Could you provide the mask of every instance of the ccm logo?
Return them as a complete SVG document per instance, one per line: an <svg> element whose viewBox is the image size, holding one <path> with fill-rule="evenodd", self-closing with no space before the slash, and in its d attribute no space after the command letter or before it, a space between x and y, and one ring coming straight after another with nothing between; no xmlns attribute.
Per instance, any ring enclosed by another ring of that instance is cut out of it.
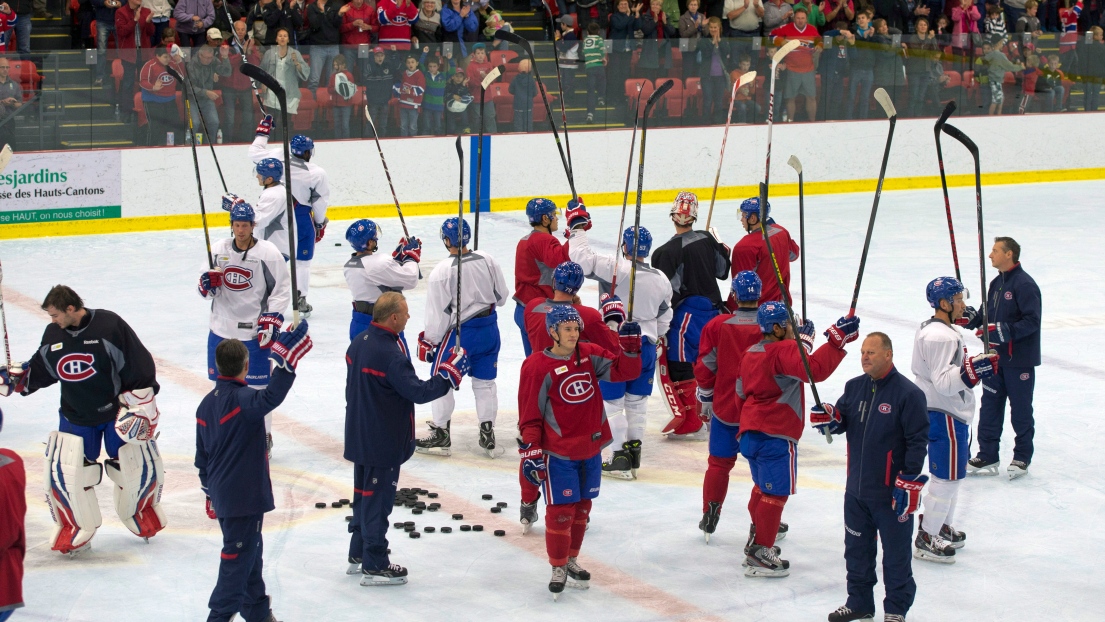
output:
<svg viewBox="0 0 1105 622"><path fill-rule="evenodd" d="M236 266L230 266L224 269L223 280L225 286L232 291L242 291L250 289L253 286L251 280L253 275L252 271L242 267Z"/></svg>
<svg viewBox="0 0 1105 622"><path fill-rule="evenodd" d="M891 406L887 403L881 403L878 408L881 413L885 414L889 414L891 411Z"/></svg>
<svg viewBox="0 0 1105 622"><path fill-rule="evenodd" d="M584 402L594 394L594 387L592 382L588 373L580 372L567 377L562 382L560 386L560 395L564 402L571 404L576 404Z"/></svg>
<svg viewBox="0 0 1105 622"><path fill-rule="evenodd" d="M77 382L85 380L96 374L94 367L94 355L85 353L74 353L63 356L58 362L56 366L56 372L61 380L72 382Z"/></svg>

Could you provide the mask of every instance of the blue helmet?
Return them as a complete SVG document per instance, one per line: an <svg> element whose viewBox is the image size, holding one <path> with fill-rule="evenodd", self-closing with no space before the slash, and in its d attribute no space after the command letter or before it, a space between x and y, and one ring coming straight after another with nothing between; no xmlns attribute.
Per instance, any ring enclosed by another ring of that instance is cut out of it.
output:
<svg viewBox="0 0 1105 622"><path fill-rule="evenodd" d="M452 248L460 248L467 245L471 238L471 229L466 221L462 222L463 228L463 232L458 236L458 217L453 217L444 221L440 230L441 239ZM462 236L462 241L457 239Z"/></svg>
<svg viewBox="0 0 1105 622"><path fill-rule="evenodd" d="M773 326L778 325L784 327L788 324L789 318L785 304L779 301L770 301L760 305L757 312L757 321L762 332L766 334L773 332Z"/></svg>
<svg viewBox="0 0 1105 622"><path fill-rule="evenodd" d="M553 305L546 315L546 330L557 330L561 323L574 321L578 323L581 332L584 326L583 321L579 313L573 306L566 304Z"/></svg>
<svg viewBox="0 0 1105 622"><path fill-rule="evenodd" d="M243 201L240 201L233 206L230 211L230 219L231 223L236 221L251 222L255 222L255 212L251 205Z"/></svg>
<svg viewBox="0 0 1105 622"><path fill-rule="evenodd" d="M294 135L290 141L290 151L293 156L302 158L305 153L309 151L313 151L314 143L312 139L304 135Z"/></svg>
<svg viewBox="0 0 1105 622"><path fill-rule="evenodd" d="M761 296L762 288L762 282L758 275L752 271L746 270L738 273L732 280L731 289L737 300L743 302L757 302Z"/></svg>
<svg viewBox="0 0 1105 622"><path fill-rule="evenodd" d="M276 184L281 181L283 174L283 164L279 159L273 158L265 158L258 162L254 171L263 178L271 177Z"/></svg>
<svg viewBox="0 0 1105 622"><path fill-rule="evenodd" d="M582 269L580 265L574 262L567 261L558 265L554 271L553 277L555 289L570 294L575 294L583 285L584 277Z"/></svg>
<svg viewBox="0 0 1105 622"><path fill-rule="evenodd" d="M368 219L360 219L351 224L348 228L345 235L346 239L355 251L360 252L367 250L367 245L369 241L374 241L378 239L378 227L374 222Z"/></svg>
<svg viewBox="0 0 1105 622"><path fill-rule="evenodd" d="M947 276L936 278L927 285L926 290L926 297L930 305L934 308L940 308L939 300L946 300L950 303L957 294L966 290L960 281L953 277Z"/></svg>
<svg viewBox="0 0 1105 622"><path fill-rule="evenodd" d="M741 213L759 215L760 209L759 197L751 197L742 202L739 209ZM770 213L770 201L768 201L764 213L766 215Z"/></svg>
<svg viewBox="0 0 1105 622"><path fill-rule="evenodd" d="M555 203L546 198L533 198L526 204L526 214L530 224L535 225L540 224L543 216L548 216L551 220L558 209Z"/></svg>
<svg viewBox="0 0 1105 622"><path fill-rule="evenodd" d="M650 253L652 242L652 237L650 233L643 225L638 236L636 257L647 257ZM632 248L634 243L634 227L629 227L623 233L623 248L629 253L628 249Z"/></svg>

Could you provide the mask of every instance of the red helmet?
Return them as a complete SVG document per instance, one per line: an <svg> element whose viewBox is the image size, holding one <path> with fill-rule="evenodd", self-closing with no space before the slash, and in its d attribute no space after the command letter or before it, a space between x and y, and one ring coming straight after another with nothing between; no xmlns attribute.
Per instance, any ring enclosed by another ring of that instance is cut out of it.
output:
<svg viewBox="0 0 1105 622"><path fill-rule="evenodd" d="M687 191L680 191L674 200L670 213L671 218L677 225L686 226L693 224L697 220L698 214L698 200L695 193Z"/></svg>

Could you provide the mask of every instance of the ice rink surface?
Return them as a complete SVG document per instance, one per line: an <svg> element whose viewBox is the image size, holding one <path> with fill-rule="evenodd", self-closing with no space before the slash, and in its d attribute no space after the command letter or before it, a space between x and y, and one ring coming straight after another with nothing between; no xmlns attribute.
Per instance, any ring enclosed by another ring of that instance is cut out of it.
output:
<svg viewBox="0 0 1105 622"><path fill-rule="evenodd" d="M659 433L669 418L659 393L653 395L639 481L604 480L580 559L594 577L590 591L570 590L555 604L548 593L543 521L524 538L518 523L517 459L512 447L517 414L517 371L523 358L511 301L500 310L499 440L509 451L493 462L473 452L477 435L471 390L465 385L458 394L452 458L416 456L403 467L400 485L439 491L442 511L416 516L397 508L391 522L414 519L421 526L459 526L449 515L463 512L464 523L485 525L484 533L425 534L416 541L390 530L392 561L410 568L410 583L404 587L364 588L346 574L346 509L315 509L314 503L352 496L352 465L342 459L345 367L350 300L341 271L349 252L343 237L348 222L332 222L312 266L310 325L315 347L303 361L293 392L275 415L272 471L277 509L266 516L264 574L278 620L820 620L846 600L842 513L846 443L828 444L808 430L800 446L798 491L783 513L791 532L781 545L792 572L786 579L746 579L740 566L749 520L745 507L751 485L745 460L738 461L718 530L707 546L698 527L707 444L666 442ZM5 424L0 443L21 453L28 468L25 602L12 620L137 621L202 621L219 562L218 525L207 518L193 462L195 407L211 385L205 374L208 308L195 291L199 272L206 266L201 230L161 232L0 242L12 356L27 359L39 342L47 317L37 306L52 284L74 286L89 307L113 309L129 322L158 361L161 450L165 457L168 528L146 544L119 525L107 479L97 489L104 522L89 554L73 560L48 550L52 525L42 491L43 442L57 424L58 389L4 400ZM987 254L994 235L1013 235L1023 247L1022 263L1044 292L1043 359L1036 386L1036 453L1028 476L1013 483L1001 477L968 478L961 489L955 527L968 533L967 544L950 567L913 561L918 590L910 621L1101 620L1105 606L1105 541L1098 527L1105 505L1100 448L1104 423L1097 405L1105 383L1101 333L1105 318L1101 269L1085 252L1105 229L1104 182L987 187L984 192ZM931 315L923 290L930 278L953 273L943 201L938 191L886 192L882 199L859 305L862 332L885 331L894 339L897 367L908 375L914 329ZM807 197L806 244L810 315L820 332L847 311L873 196L866 193ZM980 302L974 191L966 188L951 191L962 270L974 306ZM515 242L528 230L521 211L482 215L480 247L497 257L512 285ZM408 218L411 232L424 240L423 274L445 256L437 231L443 217ZM846 380L861 373L855 343L837 373L820 387L822 398L836 400ZM619 208L597 208L592 235L608 253L614 247ZM667 205L646 205L641 218L659 245L672 234ZM734 202L719 202L713 221L730 246L742 235ZM774 217L798 237L797 199L773 198ZM412 291L408 342L421 330L425 290ZM389 253L402 231L395 219L382 219L381 251ZM1012 458L1012 433L1007 423L1002 448L1003 466ZM581 297L593 305L598 291L590 281ZM497 500L510 503L501 515L487 511ZM429 405L417 408L421 434ZM791 290L800 301L796 263ZM875 587L881 617L882 585ZM972 353L982 345L970 336Z"/></svg>

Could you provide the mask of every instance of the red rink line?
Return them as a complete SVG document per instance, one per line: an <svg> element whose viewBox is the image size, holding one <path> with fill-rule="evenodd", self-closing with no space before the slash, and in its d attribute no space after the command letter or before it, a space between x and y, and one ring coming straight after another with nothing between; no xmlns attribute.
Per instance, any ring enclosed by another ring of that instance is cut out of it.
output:
<svg viewBox="0 0 1105 622"><path fill-rule="evenodd" d="M586 566L594 577L590 583L638 606L643 607L670 619L686 621L720 622L725 619L701 610L693 604L625 572L584 556ZM547 563L544 539L540 534L520 535L520 524L499 514L490 514L485 507L475 505L464 498L448 492L441 492L440 501L452 510L472 516L482 516L481 521L489 530L504 529L509 535L503 540ZM345 464L342 441L302 423L276 409L273 414L275 428L318 453ZM210 391L212 384L206 377L154 355L158 376L191 391L202 398ZM38 302L17 291L8 290L3 293L10 303L24 311L48 321ZM401 476L402 483L416 487L440 487L431 482L405 474Z"/></svg>

